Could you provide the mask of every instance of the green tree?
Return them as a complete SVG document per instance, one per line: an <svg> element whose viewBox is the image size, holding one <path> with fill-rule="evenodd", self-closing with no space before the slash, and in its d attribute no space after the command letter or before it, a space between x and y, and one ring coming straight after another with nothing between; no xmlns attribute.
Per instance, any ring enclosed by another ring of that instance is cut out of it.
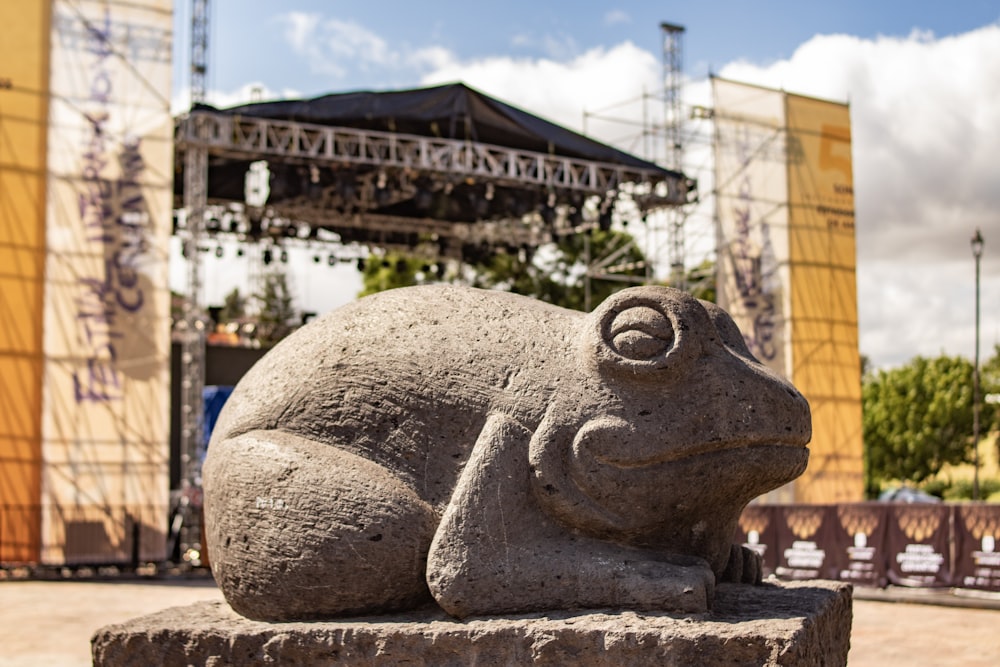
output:
<svg viewBox="0 0 1000 667"><path fill-rule="evenodd" d="M981 422L983 432L1000 428L1000 410L994 398L987 402L986 397L991 396L995 397L1000 396L1000 344L995 344L992 356L981 365L980 372L981 392L980 396L982 409ZM1000 446L1000 439L997 444Z"/></svg>
<svg viewBox="0 0 1000 667"><path fill-rule="evenodd" d="M301 313L294 307L292 294L289 288L286 274L281 270L268 273L264 276L262 293L255 296L260 303L260 309L257 319L257 337L262 346L269 347L274 345L297 328L301 319Z"/></svg>
<svg viewBox="0 0 1000 667"><path fill-rule="evenodd" d="M712 260L706 259L702 263L688 271L686 278L687 288L690 293L697 298L717 304L716 279L716 265Z"/></svg>
<svg viewBox="0 0 1000 667"><path fill-rule="evenodd" d="M944 464L957 464L966 461L971 453L972 413L972 363L960 357L941 356L933 359L917 357L902 367L870 374L864 379L862 391L864 440L866 449L866 479L871 483L884 480L903 480L918 483L939 472Z"/></svg>
<svg viewBox="0 0 1000 667"><path fill-rule="evenodd" d="M594 229L587 237L577 234L564 237L556 243L541 248L531 257L501 253L488 256L473 266L475 274L472 284L479 287L504 289L564 307L579 310L585 310L586 290L585 281L588 251L591 266L604 260L601 273L621 279L594 277L590 282L590 306L594 307L615 292L635 284L626 278L641 278L645 273L645 257L626 232Z"/></svg>
<svg viewBox="0 0 1000 667"><path fill-rule="evenodd" d="M626 232L594 230L586 240L582 234L567 236L554 243L542 247L533 255L516 252L484 252L477 260L467 264L469 270L462 274L451 276L451 280L461 280L475 287L506 290L572 309L583 310L586 301L584 281L588 242L591 262L615 255L604 271L615 276L642 277L645 272L643 255ZM426 259L388 252L383 258L367 261L363 269L363 289L359 297L388 289L418 284L422 275L426 278L431 268ZM622 280L595 278L591 280L591 305L595 306L613 293L636 283Z"/></svg>
<svg viewBox="0 0 1000 667"><path fill-rule="evenodd" d="M364 263L362 271L363 289L357 296L361 297L394 288L416 285L421 274L425 275L431 271L430 263L426 259L395 252L389 252L383 258L371 257Z"/></svg>
<svg viewBox="0 0 1000 667"><path fill-rule="evenodd" d="M219 315L220 322L230 322L238 320L242 318L246 315L246 300L240 293L239 288L235 288L225 296L224 303Z"/></svg>

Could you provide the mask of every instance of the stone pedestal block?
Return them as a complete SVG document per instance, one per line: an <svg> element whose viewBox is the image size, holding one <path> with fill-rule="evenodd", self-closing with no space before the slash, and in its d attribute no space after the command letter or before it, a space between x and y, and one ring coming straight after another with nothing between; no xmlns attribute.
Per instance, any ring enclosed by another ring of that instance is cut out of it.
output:
<svg viewBox="0 0 1000 667"><path fill-rule="evenodd" d="M434 607L407 614L316 622L269 623L246 620L223 603L209 602L171 609L98 630L92 639L94 662L97 667L206 665L212 667L258 665L409 665L413 666L520 665L575 665L619 667L633 665L847 665L852 618L851 587L839 582L815 581L757 585L720 585L711 613L690 615L613 611L561 612L453 620Z"/></svg>

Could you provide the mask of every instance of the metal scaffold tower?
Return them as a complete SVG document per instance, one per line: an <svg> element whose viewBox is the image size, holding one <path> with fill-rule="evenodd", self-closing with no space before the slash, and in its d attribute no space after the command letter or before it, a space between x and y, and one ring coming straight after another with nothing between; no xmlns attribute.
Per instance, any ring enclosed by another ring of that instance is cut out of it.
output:
<svg viewBox="0 0 1000 667"><path fill-rule="evenodd" d="M681 95L682 89L682 38L685 28L678 25L662 22L660 26L662 38L662 51L665 115L664 122L667 162L667 167L681 172L683 157L683 119ZM670 284L679 289L686 289L685 260L685 221L687 213L681 206L667 209L668 242L669 248Z"/></svg>
<svg viewBox="0 0 1000 667"><path fill-rule="evenodd" d="M183 523L177 528L181 555L197 564L200 559L200 544L201 464L203 444L203 397L205 364L206 322L204 317L202 269L199 249L205 233L205 214L207 203L208 152L203 142L195 141L185 149L184 202L186 217L182 239L187 259L187 293L183 310L184 322L181 345L181 510L178 514ZM208 0L192 0L191 65L191 107L204 102L206 95L207 49L209 25ZM207 127L196 118L190 132L198 139L205 137Z"/></svg>

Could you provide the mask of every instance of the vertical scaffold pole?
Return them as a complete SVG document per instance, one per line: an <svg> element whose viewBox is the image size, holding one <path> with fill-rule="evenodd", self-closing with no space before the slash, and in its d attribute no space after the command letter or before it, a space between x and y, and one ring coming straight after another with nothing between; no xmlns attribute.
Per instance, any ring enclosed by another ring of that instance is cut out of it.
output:
<svg viewBox="0 0 1000 667"><path fill-rule="evenodd" d="M185 143L184 202L186 217L182 240L187 261L187 297L184 303L184 322L181 355L181 511L183 522L179 537L181 558L193 565L201 565L201 466L204 446L203 435L206 323L204 318L201 247L204 235L208 172L207 137L207 119L194 111L195 105L205 101L206 89L209 0L192 0L191 69L191 111L184 123L182 139Z"/></svg>
<svg viewBox="0 0 1000 667"><path fill-rule="evenodd" d="M667 167L677 171L682 171L683 152L683 116L681 95L682 89L682 38L685 28L678 25L662 22L660 26L663 42L663 75L665 108L664 128L665 132ZM672 206L667 211L669 246L670 284L679 289L686 289L685 260L685 227L686 211L681 206Z"/></svg>

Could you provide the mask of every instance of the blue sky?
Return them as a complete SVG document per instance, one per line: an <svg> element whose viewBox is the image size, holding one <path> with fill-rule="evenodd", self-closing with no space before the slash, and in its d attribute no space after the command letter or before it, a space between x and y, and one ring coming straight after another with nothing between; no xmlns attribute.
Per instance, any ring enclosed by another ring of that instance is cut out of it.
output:
<svg viewBox="0 0 1000 667"><path fill-rule="evenodd" d="M977 226L984 236L982 354L987 357L1000 339L1000 66L1000 5L994 0L960 0L949 2L772 2L606 3L585 1L558 3L511 1L500 3L383 1L375 2L212 0L208 82L209 102L224 106L248 101L255 87L264 98L305 97L347 90L404 88L459 81L539 115L651 159L640 140L642 103L615 109L615 115L633 119L633 126L601 122L592 112L662 90L661 21L683 25L684 104L711 105L707 74L850 103L853 140L861 348L879 367L900 364L915 355L973 354L974 276L969 239ZM304 257L290 275L304 307L322 312L354 297L360 281L347 267L335 274ZM174 109L187 109L190 18L189 0L176 0ZM703 193L704 204L687 221L688 264L711 258L713 233L710 193ZM710 184L711 154L705 128L692 128L683 170ZM227 266L206 266L209 301L218 300L241 279Z"/></svg>
<svg viewBox="0 0 1000 667"><path fill-rule="evenodd" d="M341 50L340 73L313 69L308 57L294 50L287 39L291 14L315 15L318 24L336 21L381 39L388 51L404 54L436 48L449 52L456 59L467 62L490 57L566 60L595 48L609 48L628 41L659 56L660 42L659 24L664 21L684 26L684 70L689 77L703 77L738 59L763 64L790 57L799 46L818 34L846 34L869 39L881 36L907 37L914 31L930 31L938 38L962 33L1000 20L1000 6L993 0L886 2L843 0L835 2L751 2L732 0L678 3L648 2L529 2L521 0L487 3L460 1L419 2L390 0L373 2L210 0L212 23L209 84L221 90L233 90L249 81L261 82L274 92L290 89L307 96L338 90L415 86L429 69L426 64L401 62L381 63L375 58L352 58L349 44ZM190 9L188 0L177 0L175 31L179 36L174 79L180 87L187 82L188 53L183 42L189 31Z"/></svg>

